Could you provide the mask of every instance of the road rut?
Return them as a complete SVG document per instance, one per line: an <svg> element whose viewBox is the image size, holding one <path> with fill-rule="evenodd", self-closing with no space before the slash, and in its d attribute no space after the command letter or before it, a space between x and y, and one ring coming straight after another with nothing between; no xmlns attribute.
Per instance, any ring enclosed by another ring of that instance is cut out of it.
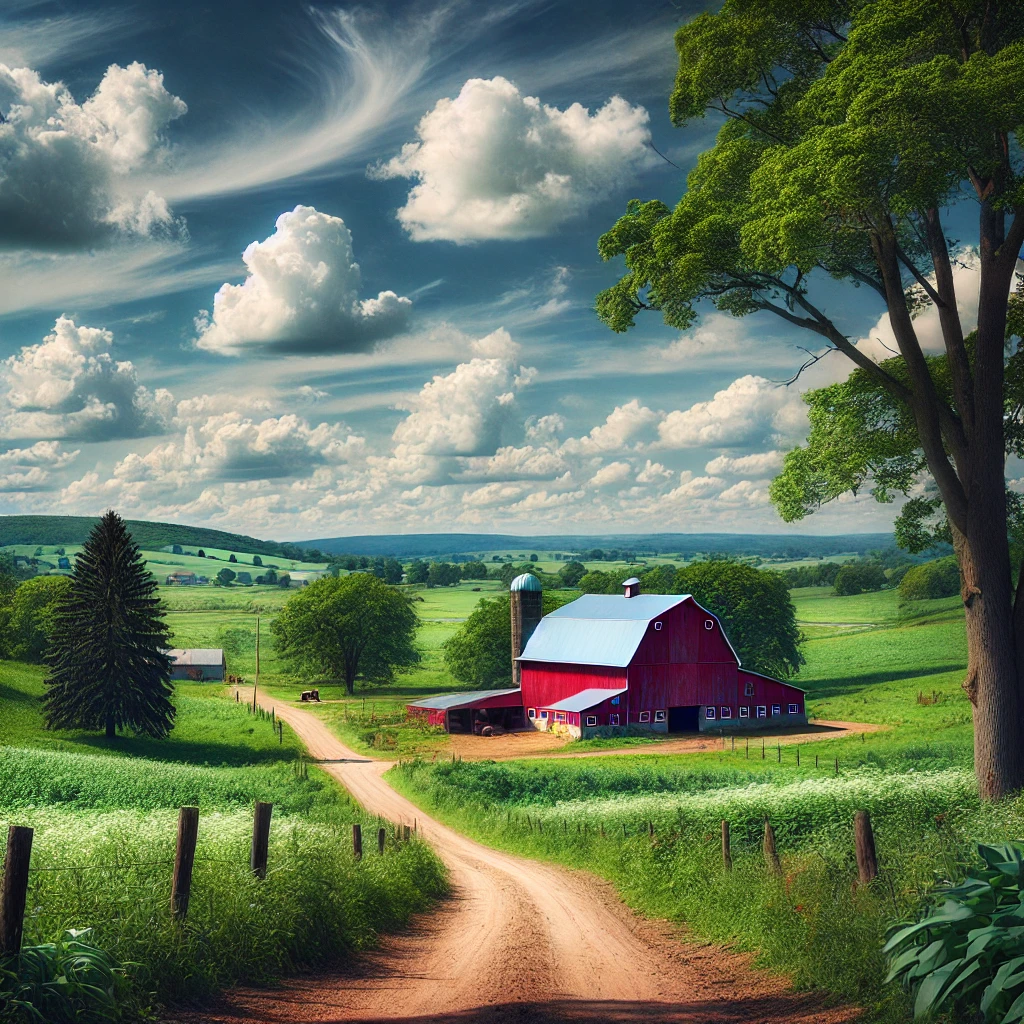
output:
<svg viewBox="0 0 1024 1024"><path fill-rule="evenodd" d="M382 776L390 764L366 759L343 746L314 714L263 696L260 701L291 726L310 751L368 812L416 827L449 867L453 896L403 934L387 938L377 952L359 959L350 971L334 977L293 979L277 990L235 989L207 1012L182 1015L175 1020L252 1024L413 1021L425 1024L518 1024L522 1022L673 1022L677 1024L756 1022L767 1024L837 1024L857 1018L856 1009L824 1006L818 997L791 992L784 980L750 968L749 957L683 941L669 924L644 920L627 909L610 886L583 872L574 872L488 849L430 818L387 785Z"/></svg>

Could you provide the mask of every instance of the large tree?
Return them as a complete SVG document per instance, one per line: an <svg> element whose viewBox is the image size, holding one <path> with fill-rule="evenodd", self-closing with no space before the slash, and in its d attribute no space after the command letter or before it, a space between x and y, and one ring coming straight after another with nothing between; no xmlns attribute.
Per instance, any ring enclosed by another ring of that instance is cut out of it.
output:
<svg viewBox="0 0 1024 1024"><path fill-rule="evenodd" d="M20 584L11 598L5 632L4 644L9 657L17 660L38 663L42 661L49 647L54 630L56 613L70 590L70 579L64 576L53 575L36 577Z"/></svg>
<svg viewBox="0 0 1024 1024"><path fill-rule="evenodd" d="M725 632L745 667L752 670L785 679L797 673L804 660L800 650L800 635L786 582L779 573L757 569L744 563L714 560L691 563L676 573L676 592L691 594L697 602L718 616Z"/></svg>
<svg viewBox="0 0 1024 1024"><path fill-rule="evenodd" d="M735 316L766 310L816 339L822 353L837 349L899 410L943 510L961 570L969 652L967 691L974 709L976 772L982 796L995 798L1024 786L1024 588L1013 594L1004 474L1007 428L1005 403L1008 296L1024 234L1020 125L1024 119L1024 6L1017 0L726 0L719 13L699 15L676 33L679 67L669 109L679 127L710 112L724 120L713 147L701 155L677 207L635 201L599 245L604 258L625 255L626 276L598 298L598 312L615 331L627 330L639 309L658 308L671 326L688 328L704 300ZM840 285L868 289L887 312L898 351L886 365L869 358L823 305ZM970 203L976 223L978 307L976 329L959 314L954 269L960 253L946 224L956 202ZM941 373L923 349L914 314L930 306L939 322L944 350ZM856 476L873 481L873 467L839 414L832 442L850 449ZM787 519L806 514L832 492L810 485L802 497L780 506Z"/></svg>
<svg viewBox="0 0 1024 1024"><path fill-rule="evenodd" d="M157 593L157 585L123 521L114 511L107 511L94 528L75 561L67 593L58 604L46 660L50 670L45 683L45 721L47 728L104 729L108 739L124 728L158 738L166 736L174 725L175 709L172 703L171 661L165 651L172 645Z"/></svg>
<svg viewBox="0 0 1024 1024"><path fill-rule="evenodd" d="M289 598L271 627L280 653L295 662L302 670L343 680L349 694L353 694L357 676L378 683L392 682L396 668L412 666L420 660L414 642L418 619L409 602L402 593L371 574L360 572L338 577L323 577Z"/></svg>

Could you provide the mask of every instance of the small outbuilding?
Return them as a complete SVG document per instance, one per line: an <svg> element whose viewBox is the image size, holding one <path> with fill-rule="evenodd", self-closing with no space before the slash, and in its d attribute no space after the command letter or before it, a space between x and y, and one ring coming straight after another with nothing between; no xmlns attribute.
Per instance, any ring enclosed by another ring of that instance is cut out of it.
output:
<svg viewBox="0 0 1024 1024"><path fill-rule="evenodd" d="M171 586L182 586L197 585L198 578L195 572L188 570L176 570L167 575L165 581L166 585Z"/></svg>
<svg viewBox="0 0 1024 1024"><path fill-rule="evenodd" d="M480 733L483 728L498 726L505 730L518 729L524 726L522 699L520 689L509 689L469 692L432 696L407 704L407 711L410 719L425 719L428 724L440 726L450 733Z"/></svg>
<svg viewBox="0 0 1024 1024"><path fill-rule="evenodd" d="M172 659L171 680L203 681L223 681L226 677L226 661L223 649L172 649L166 652Z"/></svg>

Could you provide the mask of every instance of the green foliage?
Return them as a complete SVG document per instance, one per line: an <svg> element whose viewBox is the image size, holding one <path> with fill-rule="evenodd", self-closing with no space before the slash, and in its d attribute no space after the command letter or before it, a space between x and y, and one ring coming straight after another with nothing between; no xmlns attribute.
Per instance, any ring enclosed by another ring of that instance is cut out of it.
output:
<svg viewBox="0 0 1024 1024"><path fill-rule="evenodd" d="M829 561L807 565L791 567L781 571L783 578L790 589L808 587L833 586L842 564Z"/></svg>
<svg viewBox="0 0 1024 1024"><path fill-rule="evenodd" d="M236 578L236 573L232 570L226 567L220 569L216 577L218 582L222 586L229 586Z"/></svg>
<svg viewBox="0 0 1024 1024"><path fill-rule="evenodd" d="M461 574L458 565L437 561L429 563L426 582L428 587L455 586L460 582Z"/></svg>
<svg viewBox="0 0 1024 1024"><path fill-rule="evenodd" d="M237 563L237 558L235 554L231 553L228 560L231 563Z"/></svg>
<svg viewBox="0 0 1024 1024"><path fill-rule="evenodd" d="M76 560L68 589L56 609L47 658L46 725L52 729L76 728L105 729L108 740L124 727L149 736L164 737L173 727L175 710L171 701L170 661L165 651L172 646L157 594L157 585L120 517L112 510L102 517Z"/></svg>
<svg viewBox="0 0 1024 1024"><path fill-rule="evenodd" d="M488 578L487 566L483 561L477 560L471 560L464 563L460 566L460 575L463 580L482 580Z"/></svg>
<svg viewBox="0 0 1024 1024"><path fill-rule="evenodd" d="M887 584L888 580L880 563L871 561L862 562L858 561L845 564L837 572L834 582L834 590L837 596L848 596L867 592L880 590Z"/></svg>
<svg viewBox="0 0 1024 1024"><path fill-rule="evenodd" d="M21 583L14 593L7 608L6 627L0 640L4 647L3 653L8 657L21 661L41 663L48 648L50 635L54 626L54 617L59 604L68 594L70 587L69 578L62 576L39 576Z"/></svg>
<svg viewBox="0 0 1024 1024"><path fill-rule="evenodd" d="M0 1020L33 1024L99 1024L133 1018L140 1008L133 998L127 969L108 953L90 943L91 929L70 929L56 942L23 947L18 956L8 963L6 972L0 970Z"/></svg>
<svg viewBox="0 0 1024 1024"><path fill-rule="evenodd" d="M960 592L961 586L960 572L955 556L944 557L908 569L899 582L899 592L901 600L908 601L957 596Z"/></svg>
<svg viewBox="0 0 1024 1024"><path fill-rule="evenodd" d="M1012 1024L1024 1020L1024 880L1024 851L1018 844L1004 843L996 845L979 844L977 850L984 866L971 869L962 883L940 889L941 905L929 908L919 921L895 928L884 948L891 964L887 980L899 979L904 986L916 992L914 1014L917 1019L949 1007L979 1008L986 1020Z"/></svg>
<svg viewBox="0 0 1024 1024"><path fill-rule="evenodd" d="M420 657L414 643L418 620L406 597L369 573L354 573L341 577L323 577L291 597L271 626L279 653L304 670L343 680L352 695L357 675L376 683L391 683L397 668L415 665Z"/></svg>
<svg viewBox="0 0 1024 1024"><path fill-rule="evenodd" d="M804 661L800 648L800 634L796 624L795 611L785 582L779 574L732 561L706 561L693 563L679 570L675 582L675 593L690 593L697 602L718 616L725 632L744 665L750 669L780 678L787 678L798 672Z"/></svg>
<svg viewBox="0 0 1024 1024"><path fill-rule="evenodd" d="M445 665L455 680L483 689L512 686L510 600L506 594L491 600L482 600L460 629L442 645Z"/></svg>
<svg viewBox="0 0 1024 1024"><path fill-rule="evenodd" d="M588 573L586 567L581 563L577 561L569 561L560 568L558 574L563 586L570 587L577 587L582 579Z"/></svg>
<svg viewBox="0 0 1024 1024"><path fill-rule="evenodd" d="M621 583L616 576L610 573L598 570L591 570L583 575L578 581L577 586L583 594L616 594L621 593Z"/></svg>
<svg viewBox="0 0 1024 1024"><path fill-rule="evenodd" d="M406 578L408 583L420 585L428 583L429 574L429 564L419 559L415 559L410 564Z"/></svg>

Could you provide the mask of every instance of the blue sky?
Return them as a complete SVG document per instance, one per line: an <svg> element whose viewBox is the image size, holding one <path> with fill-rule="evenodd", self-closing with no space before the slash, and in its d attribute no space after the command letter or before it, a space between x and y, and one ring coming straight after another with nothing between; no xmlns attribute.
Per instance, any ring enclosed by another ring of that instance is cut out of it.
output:
<svg viewBox="0 0 1024 1024"><path fill-rule="evenodd" d="M866 498L841 502L791 529L778 520L767 501L766 484L807 426L799 389L838 378L848 369L832 355L791 389L776 385L802 363L807 338L764 315L736 321L712 311L683 335L650 316L627 336L612 335L593 315L593 298L620 270L599 260L595 243L633 197L676 201L687 169L714 136L714 123L672 129L665 109L675 67L672 30L703 6L693 1L639 5L463 2L348 6L240 2L159 4L8 2L0 13L0 483L0 512L93 513L113 506L126 515L198 523L280 538L372 533L500 530L529 533L708 530L830 533L886 529L894 512ZM886 330L869 295L836 291L825 304L869 348Z"/></svg>

